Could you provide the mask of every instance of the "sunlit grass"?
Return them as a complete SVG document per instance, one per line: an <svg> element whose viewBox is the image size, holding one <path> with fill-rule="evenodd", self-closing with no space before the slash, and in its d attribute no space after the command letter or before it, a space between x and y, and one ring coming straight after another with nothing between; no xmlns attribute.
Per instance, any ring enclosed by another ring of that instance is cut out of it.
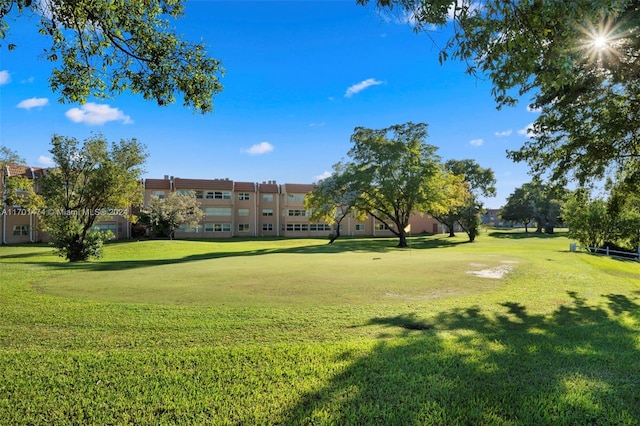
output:
<svg viewBox="0 0 640 426"><path fill-rule="evenodd" d="M330 246L323 240L144 241L109 244L101 261L69 265L42 246L0 247L0 420L7 424L580 424L634 424L640 416L640 306L640 263L569 252L569 240L562 236L492 232L467 245L464 238L413 237L410 249L397 249L395 239L341 240ZM504 278L482 278L469 272L505 268Z"/></svg>

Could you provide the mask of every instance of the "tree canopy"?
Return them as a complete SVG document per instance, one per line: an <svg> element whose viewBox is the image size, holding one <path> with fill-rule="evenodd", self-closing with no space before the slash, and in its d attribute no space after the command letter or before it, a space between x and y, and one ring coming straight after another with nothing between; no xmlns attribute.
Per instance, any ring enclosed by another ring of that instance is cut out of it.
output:
<svg viewBox="0 0 640 426"><path fill-rule="evenodd" d="M561 213L562 207L568 196L568 191L564 188L560 188L556 185L548 183L544 183L539 180L535 179L532 182L524 184L518 188L508 197L507 202L501 213L502 219L514 222L520 222L524 224L526 229L531 220L536 222L536 232L540 233L544 231L547 233L553 233L554 229L561 219Z"/></svg>
<svg viewBox="0 0 640 426"><path fill-rule="evenodd" d="M91 256L100 257L103 235L91 228L98 220L122 210L122 215L132 218L131 205L140 205L142 200L140 182L142 168L146 155L144 147L134 139L108 144L102 135L98 134L86 139L82 145L77 139L53 135L51 152L55 165L39 180L44 206L42 219L55 247L59 253L70 261L86 260Z"/></svg>
<svg viewBox="0 0 640 426"><path fill-rule="evenodd" d="M434 216L448 227L449 231L449 236L454 237L454 227L456 223L467 233L470 241L474 241L479 232L480 216L483 211L483 205L479 198L482 196L494 196L496 191L495 186L496 181L493 171L489 168L483 168L473 159L456 160L452 159L446 161L444 165L445 169L453 176L458 176L462 179L463 187L467 192L464 197L457 197L450 195L448 200L453 201L444 213L432 212ZM460 188L460 184L452 186ZM456 200L463 200L461 203Z"/></svg>
<svg viewBox="0 0 640 426"><path fill-rule="evenodd" d="M51 40L51 46L38 54L55 64L49 80L51 88L60 95L59 101L85 103L90 96L103 98L126 91L142 95L146 99L154 99L160 106L175 102L176 93L182 93L183 105L205 114L213 110L213 97L223 89L219 79L224 71L219 61L209 57L205 44L182 40L175 32L172 21L181 17L184 11L183 0L149 0L139 1L117 0L0 0L0 43L10 51L22 48L20 41L11 39L9 21L15 19L27 19L35 15L39 20L38 32Z"/></svg>
<svg viewBox="0 0 640 426"><path fill-rule="evenodd" d="M554 182L563 183L566 179L575 178L582 182L598 179L640 156L640 111L639 107L640 70L637 59L640 54L640 2L633 0L610 2L579 0L568 2L500 0L473 1L469 0L374 0L381 13L389 13L413 23L416 31L428 33L434 26L451 28L453 32L446 45L441 47L440 59L454 58L466 61L469 73L489 76L493 84L492 92L499 107L516 104L521 97L528 96L530 107L541 112L531 128L529 141L521 148L507 153L511 159L528 162L533 172L540 175L549 172ZM371 0L356 0L361 5Z"/></svg>
<svg viewBox="0 0 640 426"><path fill-rule="evenodd" d="M317 222L326 222L334 227L329 243L330 244L340 237L340 229L342 221L350 214L353 213L361 220L366 216L365 212L357 209L357 202L360 195L358 191L350 187L351 179L351 175L345 172L344 164L338 162L334 167L334 173L330 176L322 180L315 185L313 190L305 198L305 207L311 211L310 221Z"/></svg>
<svg viewBox="0 0 640 426"><path fill-rule="evenodd" d="M381 129L371 129L363 127L356 127L351 137L352 147L348 153L348 160L335 169L333 180L341 184L341 194L347 194L348 204L352 203L355 210L365 212L387 226L391 232L399 238L399 247L407 247L406 230L411 214L427 212L444 204L441 188L443 172L439 158L436 154L436 147L425 142L427 135L427 124L410 122ZM334 205L344 204L336 198Z"/></svg>
<svg viewBox="0 0 640 426"><path fill-rule="evenodd" d="M159 236L166 235L173 240L175 229L180 225L184 225L192 227L197 226L204 215L202 208L196 197L195 191L189 191L185 193L177 192L171 192L164 199L152 194L150 202L144 208L139 216L143 224L149 227L151 232Z"/></svg>

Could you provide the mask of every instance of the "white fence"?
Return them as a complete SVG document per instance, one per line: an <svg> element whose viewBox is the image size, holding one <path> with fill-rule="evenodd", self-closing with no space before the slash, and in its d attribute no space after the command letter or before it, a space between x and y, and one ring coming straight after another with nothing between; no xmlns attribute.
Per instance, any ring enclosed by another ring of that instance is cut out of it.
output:
<svg viewBox="0 0 640 426"><path fill-rule="evenodd" d="M635 253L631 252L623 251L613 250L608 247L604 248L581 246L579 246L575 243L570 243L570 251L575 252L579 249L583 249L590 253L595 254L600 254L616 258L623 259L632 259L640 262L640 246Z"/></svg>

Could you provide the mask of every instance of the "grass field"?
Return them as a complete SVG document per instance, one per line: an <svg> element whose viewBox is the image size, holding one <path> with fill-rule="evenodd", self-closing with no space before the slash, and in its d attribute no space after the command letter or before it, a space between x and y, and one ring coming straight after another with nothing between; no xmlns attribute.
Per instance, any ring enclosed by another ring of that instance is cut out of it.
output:
<svg viewBox="0 0 640 426"><path fill-rule="evenodd" d="M411 249L397 249L395 239L341 239L331 246L323 240L135 241L109 244L101 261L69 264L56 257L48 246L0 246L0 425L41 424L392 424L404 425L449 424L637 424L640 420L640 263L569 252L569 240L563 236L489 231L469 245L463 238L411 237Z"/></svg>

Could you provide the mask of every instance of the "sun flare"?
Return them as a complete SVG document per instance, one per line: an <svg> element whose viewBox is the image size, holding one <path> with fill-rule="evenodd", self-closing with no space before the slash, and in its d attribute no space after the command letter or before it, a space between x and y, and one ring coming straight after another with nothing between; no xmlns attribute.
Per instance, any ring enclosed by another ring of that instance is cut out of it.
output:
<svg viewBox="0 0 640 426"><path fill-rule="evenodd" d="M596 49L600 50L605 49L608 47L609 41L608 37L605 35L599 35L593 38L593 45Z"/></svg>

